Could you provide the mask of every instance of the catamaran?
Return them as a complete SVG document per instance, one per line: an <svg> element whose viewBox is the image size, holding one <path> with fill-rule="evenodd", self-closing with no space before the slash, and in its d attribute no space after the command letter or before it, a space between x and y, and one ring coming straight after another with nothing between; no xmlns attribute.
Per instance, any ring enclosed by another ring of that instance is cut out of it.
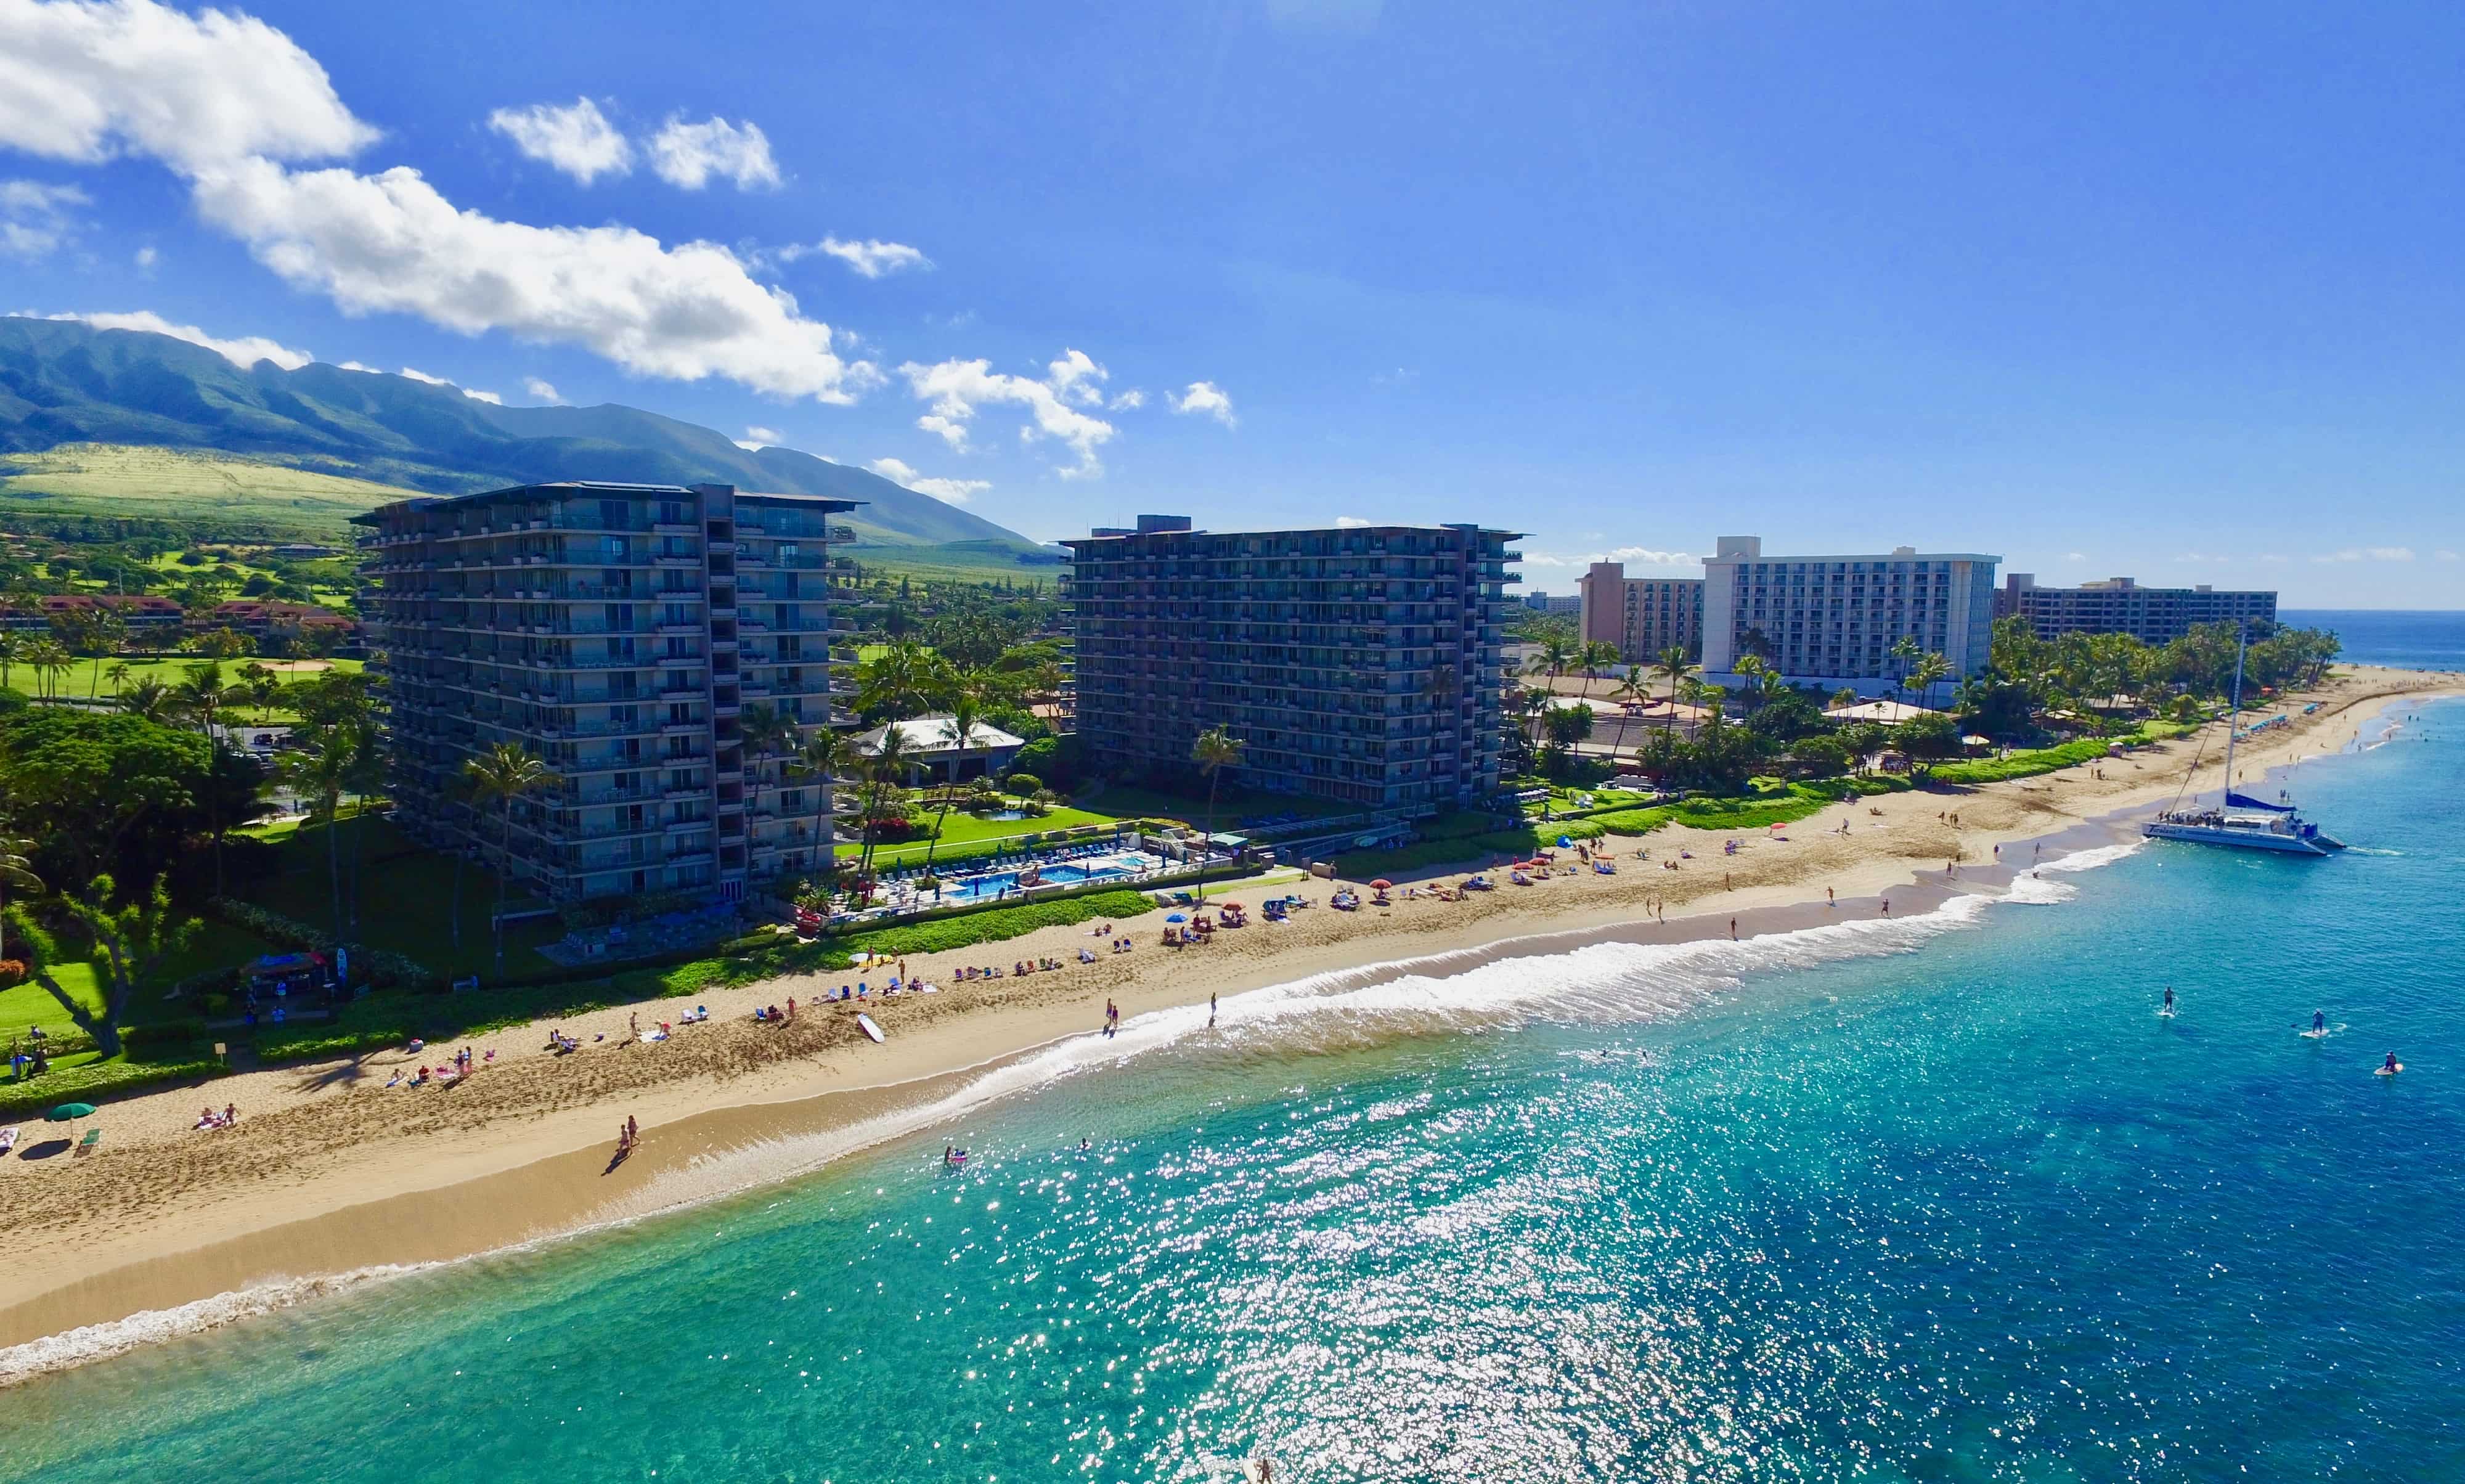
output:
<svg viewBox="0 0 2465 1484"><path fill-rule="evenodd" d="M2305 856L2323 856L2345 848L2342 842L2321 832L2318 825L2303 821L2290 797L2281 790L2276 801L2270 802L2243 794L2234 788L2233 756L2240 727L2240 697L2248 634L2238 627L2237 661L2232 692L2225 769L2227 784L2223 808L2182 808L2178 807L2163 812L2143 828L2147 838L2270 851Z"/></svg>

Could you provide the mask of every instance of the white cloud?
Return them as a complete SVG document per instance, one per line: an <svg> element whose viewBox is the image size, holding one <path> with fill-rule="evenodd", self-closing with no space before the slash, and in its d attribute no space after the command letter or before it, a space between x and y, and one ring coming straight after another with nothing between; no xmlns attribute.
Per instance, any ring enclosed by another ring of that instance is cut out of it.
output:
<svg viewBox="0 0 2465 1484"><path fill-rule="evenodd" d="M874 459L868 467L874 472L906 488L953 504L963 504L974 495L992 487L990 481L923 476L913 467L894 456Z"/></svg>
<svg viewBox="0 0 2465 1484"><path fill-rule="evenodd" d="M2413 561L2416 555L2411 548L2400 546L2377 546L2365 548L2346 548L2331 553L2312 557L2315 563L2342 563L2377 562L2401 563Z"/></svg>
<svg viewBox="0 0 2465 1484"><path fill-rule="evenodd" d="M2288 565L2291 559L2281 554L2262 554L2257 559L2260 563L2268 565Z"/></svg>
<svg viewBox="0 0 2465 1484"><path fill-rule="evenodd" d="M524 156L547 164L587 187L601 175L622 176L631 172L633 158L632 146L589 98L578 98L571 105L536 104L523 108L500 108L489 114L489 126L514 143Z"/></svg>
<svg viewBox="0 0 2465 1484"><path fill-rule="evenodd" d="M452 387L455 385L446 378L431 374L410 366L403 366L398 374L411 380L437 387Z"/></svg>
<svg viewBox="0 0 2465 1484"><path fill-rule="evenodd" d="M72 208L92 204L84 191L73 186L56 186L26 180L0 181L0 255L31 260L46 256L69 240L75 230Z"/></svg>
<svg viewBox="0 0 2465 1484"><path fill-rule="evenodd" d="M1562 554L1529 551L1522 557L1522 565L1529 566L1576 568L1601 562L1612 562L1668 568L1699 567L1703 557L1679 549L1663 549L1629 545L1610 549L1581 554Z"/></svg>
<svg viewBox="0 0 2465 1484"><path fill-rule="evenodd" d="M414 170L401 166L370 177L341 169L296 172L255 159L198 179L195 195L203 216L249 243L258 258L295 286L325 292L347 313L403 312L470 336L500 329L529 342L579 344L635 373L689 381L719 375L768 393L844 403L878 378L870 364L844 361L833 351L831 326L804 317L791 294L757 283L728 249L703 241L669 248L630 227L537 228L455 208Z"/></svg>
<svg viewBox="0 0 2465 1484"><path fill-rule="evenodd" d="M2456 562L2460 560L2459 553L2454 550L2442 548L2435 553L2435 559L2442 562Z"/></svg>
<svg viewBox="0 0 2465 1484"><path fill-rule="evenodd" d="M470 388L460 388L464 396L494 406L501 406L503 401L501 395L496 392Z"/></svg>
<svg viewBox="0 0 2465 1484"><path fill-rule="evenodd" d="M1074 348L1049 365L1046 379L993 372L986 359L945 361L929 366L910 362L898 368L917 397L933 402L929 411L918 419L918 427L940 436L956 451L966 448L967 425L984 405L1019 404L1029 409L1033 421L1020 429L1023 441L1051 436L1066 444L1077 454L1077 464L1057 467L1064 478L1101 474L1097 450L1114 435L1113 426L1072 406L1072 402L1100 406L1104 368Z"/></svg>
<svg viewBox="0 0 2465 1484"><path fill-rule="evenodd" d="M740 447L751 453L766 447L781 446L785 441L785 435L769 427L752 426L746 429L744 437L734 441Z"/></svg>
<svg viewBox="0 0 2465 1484"><path fill-rule="evenodd" d="M918 249L902 244L876 239L853 241L828 236L813 245L792 244L776 250L771 255L784 262L793 262L810 255L824 255L840 259L862 277L877 278L906 270L929 270L935 265Z"/></svg>
<svg viewBox="0 0 2465 1484"><path fill-rule="evenodd" d="M1145 400L1145 392L1137 388L1130 388L1113 397L1107 405L1109 410L1133 410L1144 407Z"/></svg>
<svg viewBox="0 0 2465 1484"><path fill-rule="evenodd" d="M338 364L338 368L348 371L374 374L383 374L379 368L360 363L355 360L347 360Z"/></svg>
<svg viewBox="0 0 2465 1484"><path fill-rule="evenodd" d="M552 405L562 405L564 400L554 386L544 379L536 377L526 377L524 383L525 393L535 401Z"/></svg>
<svg viewBox="0 0 2465 1484"><path fill-rule="evenodd" d="M1365 519L1351 516L1338 516L1335 521L1335 526L1339 529L1365 528L1373 523Z"/></svg>
<svg viewBox="0 0 2465 1484"><path fill-rule="evenodd" d="M247 157L299 161L348 156L379 137L341 102L322 66L281 32L251 16L210 9L193 15L144 0L0 0L0 144L51 159L95 164L125 151L153 156L190 175Z"/></svg>
<svg viewBox="0 0 2465 1484"><path fill-rule="evenodd" d="M143 272L150 272L156 265L159 259L159 254L153 246L146 246L139 249L134 255L135 265Z"/></svg>
<svg viewBox="0 0 2465 1484"><path fill-rule="evenodd" d="M2075 551L2066 554L2065 561L2072 563L2085 563L2089 560L2085 553Z"/></svg>
<svg viewBox="0 0 2465 1484"><path fill-rule="evenodd" d="M286 369L296 369L315 360L310 352L282 345L272 339L261 337L217 338L193 325L176 324L150 311L116 313L61 313L39 317L52 320L80 321L97 329L136 331L165 335L211 349L244 369L268 359Z"/></svg>
<svg viewBox="0 0 2465 1484"><path fill-rule="evenodd" d="M1185 392L1177 397L1167 393L1167 402L1176 413L1200 413L1211 416L1227 427L1234 426L1236 422L1230 397L1210 382L1202 381L1189 384Z"/></svg>
<svg viewBox="0 0 2465 1484"><path fill-rule="evenodd" d="M714 175L730 179L742 189L780 185L780 174L762 128L748 122L741 126L716 116L700 123L689 123L673 115L646 145L655 172L673 185L687 189L702 189Z"/></svg>
<svg viewBox="0 0 2465 1484"><path fill-rule="evenodd" d="M400 312L471 336L498 329L528 342L582 345L638 374L691 381L721 375L762 392L843 403L878 379L874 366L834 354L831 326L803 317L792 295L757 283L727 249L700 241L670 247L628 227L537 228L457 209L411 168L364 175L343 167L295 171L279 162L350 154L378 136L342 105L322 68L285 35L255 19L210 10L192 17L144 0L0 0L0 144L56 158L92 162L124 151L152 154L190 180L200 217L239 239L288 283L328 295L345 313ZM745 182L777 179L760 130L713 121L701 126L671 122L654 162L697 185L714 172Z"/></svg>

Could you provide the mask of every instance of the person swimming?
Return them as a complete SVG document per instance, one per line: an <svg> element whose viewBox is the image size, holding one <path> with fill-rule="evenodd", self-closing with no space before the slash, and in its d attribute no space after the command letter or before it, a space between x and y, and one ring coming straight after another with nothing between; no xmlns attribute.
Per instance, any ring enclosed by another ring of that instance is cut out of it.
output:
<svg viewBox="0 0 2465 1484"><path fill-rule="evenodd" d="M944 1163L946 1167L959 1167L964 1165L967 1158L967 1151L956 1149L955 1146L945 1146Z"/></svg>

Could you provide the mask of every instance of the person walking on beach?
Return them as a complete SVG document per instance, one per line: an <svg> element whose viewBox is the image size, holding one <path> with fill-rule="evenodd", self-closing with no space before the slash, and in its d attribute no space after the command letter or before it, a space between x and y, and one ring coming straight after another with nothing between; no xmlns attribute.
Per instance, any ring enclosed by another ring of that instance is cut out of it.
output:
<svg viewBox="0 0 2465 1484"><path fill-rule="evenodd" d="M1881 899L1881 915L1887 918L1889 915L1889 899L1886 897Z"/></svg>
<svg viewBox="0 0 2465 1484"><path fill-rule="evenodd" d="M1833 888L1827 886L1827 908L1836 907L1836 897Z"/></svg>
<svg viewBox="0 0 2465 1484"><path fill-rule="evenodd" d="M1105 1013L1105 1024L1103 1033L1106 1038L1112 1038L1117 1033L1119 1019L1118 1006L1108 997Z"/></svg>
<svg viewBox="0 0 2465 1484"><path fill-rule="evenodd" d="M638 1121L630 1114L626 1121L626 1134L628 1145L638 1142Z"/></svg>
<svg viewBox="0 0 2465 1484"><path fill-rule="evenodd" d="M1737 930L1738 920L1734 916L1729 921L1729 935L1734 941L1737 938Z"/></svg>
<svg viewBox="0 0 2465 1484"><path fill-rule="evenodd" d="M1210 1012L1209 1029L1215 1028L1217 1021L1217 995L1215 991L1210 991Z"/></svg>

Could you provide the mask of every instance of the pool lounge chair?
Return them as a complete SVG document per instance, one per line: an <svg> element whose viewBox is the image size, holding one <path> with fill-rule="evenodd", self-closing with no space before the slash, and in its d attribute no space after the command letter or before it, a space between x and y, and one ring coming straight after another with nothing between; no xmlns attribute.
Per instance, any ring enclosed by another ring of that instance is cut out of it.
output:
<svg viewBox="0 0 2465 1484"><path fill-rule="evenodd" d="M98 1127L86 1132L74 1150L74 1157L82 1157L92 1154L100 1142L102 1131Z"/></svg>

